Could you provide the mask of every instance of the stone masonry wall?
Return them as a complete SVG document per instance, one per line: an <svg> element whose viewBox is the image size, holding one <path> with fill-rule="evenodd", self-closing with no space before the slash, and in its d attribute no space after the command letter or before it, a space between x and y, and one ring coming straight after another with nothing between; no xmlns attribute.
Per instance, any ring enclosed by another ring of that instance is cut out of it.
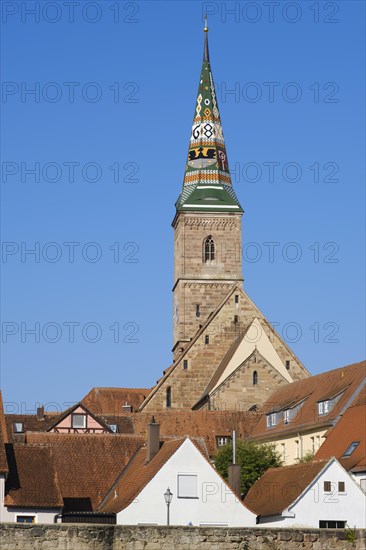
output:
<svg viewBox="0 0 366 550"><path fill-rule="evenodd" d="M296 530L237 528L151 527L100 526L81 524L31 525L1 524L0 528L1 550L188 550L296 550L300 548L316 550L365 550L365 530L352 531L357 539L353 542L348 541L346 530L324 530L312 529Z"/></svg>

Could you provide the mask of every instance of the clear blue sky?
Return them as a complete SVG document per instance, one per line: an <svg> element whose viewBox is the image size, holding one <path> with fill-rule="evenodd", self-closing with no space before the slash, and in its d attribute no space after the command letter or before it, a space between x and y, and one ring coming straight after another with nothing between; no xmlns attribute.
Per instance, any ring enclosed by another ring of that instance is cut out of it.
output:
<svg viewBox="0 0 366 550"><path fill-rule="evenodd" d="M202 18L205 2L119 2L106 0L73 7L59 1L59 11L49 2L2 2L3 127L2 154L2 335L1 378L5 401L32 411L36 403L57 403L61 408L82 398L93 386L151 387L171 361L172 335L173 233L170 225L182 183L202 57ZM245 210L243 229L245 290L284 337L310 372L314 374L364 359L365 353L364 293L364 53L365 47L364 2L299 2L281 3L271 12L265 2L208 2L210 51L230 165L237 194ZM37 4L41 12L32 15L29 11ZM236 5L241 8L234 14L227 12ZM35 248L39 257L24 252ZM36 176L26 171L36 167Z"/></svg>

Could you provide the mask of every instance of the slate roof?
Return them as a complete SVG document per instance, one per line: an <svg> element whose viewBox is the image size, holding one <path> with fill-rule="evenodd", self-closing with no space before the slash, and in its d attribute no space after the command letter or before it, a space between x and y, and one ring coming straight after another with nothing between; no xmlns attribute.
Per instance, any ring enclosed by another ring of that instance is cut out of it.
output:
<svg viewBox="0 0 366 550"><path fill-rule="evenodd" d="M55 468L58 476L62 497L68 499L90 499L91 508L95 510L121 471L135 452L144 442L143 438L137 436L110 434L60 434L51 432L45 433L28 433L26 437L27 445L39 449L43 447L51 450L53 455Z"/></svg>
<svg viewBox="0 0 366 550"><path fill-rule="evenodd" d="M126 403L132 406L132 410L135 411L141 404L151 391L151 389L141 388L120 388L94 387L81 401L88 409L96 415L120 415L124 413L123 407Z"/></svg>
<svg viewBox="0 0 366 550"><path fill-rule="evenodd" d="M55 466L53 453L51 448L47 447L37 447L19 444L20 445L8 445L7 450L10 470L6 483L6 490L5 505L11 507L25 507L58 508L62 507L63 503L59 482Z"/></svg>
<svg viewBox="0 0 366 550"><path fill-rule="evenodd" d="M5 444L8 443L8 436L7 429L3 407L2 394L0 390L0 474L8 474L8 466L6 454L5 449Z"/></svg>
<svg viewBox="0 0 366 550"><path fill-rule="evenodd" d="M259 516L264 516L279 515L291 505L305 490L309 485L320 473L331 460L327 459L307 463L268 469L256 483L251 487L244 500L244 503Z"/></svg>
<svg viewBox="0 0 366 550"><path fill-rule="evenodd" d="M361 471L366 471L366 404L357 404L364 400L364 395L360 395L360 399L357 399L355 404L350 406L345 412L338 422L326 435L326 439L317 452L314 459L324 459L333 456L335 456L344 468L348 471L356 472ZM353 442L358 442L357 446L349 456L343 456Z"/></svg>
<svg viewBox="0 0 366 550"><path fill-rule="evenodd" d="M260 440L271 440L295 433L299 430L326 428L334 424L339 416L352 401L357 398L365 383L366 367L366 362L363 361L297 381L287 385L282 386L272 393L262 407L263 414L253 432L251 437ZM299 412L288 424L284 424L283 417L274 427L266 428L266 414L293 407L303 401L303 404ZM338 395L339 397L334 407L328 414L318 416L318 402L329 399Z"/></svg>

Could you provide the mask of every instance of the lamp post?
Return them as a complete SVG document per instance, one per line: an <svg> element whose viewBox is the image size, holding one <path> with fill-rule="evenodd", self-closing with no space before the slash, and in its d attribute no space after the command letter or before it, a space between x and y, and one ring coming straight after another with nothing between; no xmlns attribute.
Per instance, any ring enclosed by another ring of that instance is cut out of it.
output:
<svg viewBox="0 0 366 550"><path fill-rule="evenodd" d="M170 505L172 501L173 494L170 490L169 486L164 494L165 501L167 506L167 524L169 527L170 523L170 518L169 511Z"/></svg>

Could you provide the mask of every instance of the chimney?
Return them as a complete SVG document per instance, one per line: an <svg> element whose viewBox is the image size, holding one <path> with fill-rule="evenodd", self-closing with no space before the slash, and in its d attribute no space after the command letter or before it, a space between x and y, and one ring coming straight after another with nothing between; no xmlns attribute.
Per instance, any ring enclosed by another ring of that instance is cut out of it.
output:
<svg viewBox="0 0 366 550"><path fill-rule="evenodd" d="M238 464L232 464L228 466L228 483L233 491L237 496L240 500L241 496L241 492L240 465Z"/></svg>
<svg viewBox="0 0 366 550"><path fill-rule="evenodd" d="M148 425L147 434L147 461L150 462L159 450L160 446L160 426L155 420L154 415L151 421Z"/></svg>
<svg viewBox="0 0 366 550"><path fill-rule="evenodd" d="M132 405L128 405L127 400L124 405L122 407L123 412L126 413L131 413L132 411Z"/></svg>
<svg viewBox="0 0 366 550"><path fill-rule="evenodd" d="M43 405L39 407L37 407L36 415L37 419L38 420L44 420L44 407Z"/></svg>

